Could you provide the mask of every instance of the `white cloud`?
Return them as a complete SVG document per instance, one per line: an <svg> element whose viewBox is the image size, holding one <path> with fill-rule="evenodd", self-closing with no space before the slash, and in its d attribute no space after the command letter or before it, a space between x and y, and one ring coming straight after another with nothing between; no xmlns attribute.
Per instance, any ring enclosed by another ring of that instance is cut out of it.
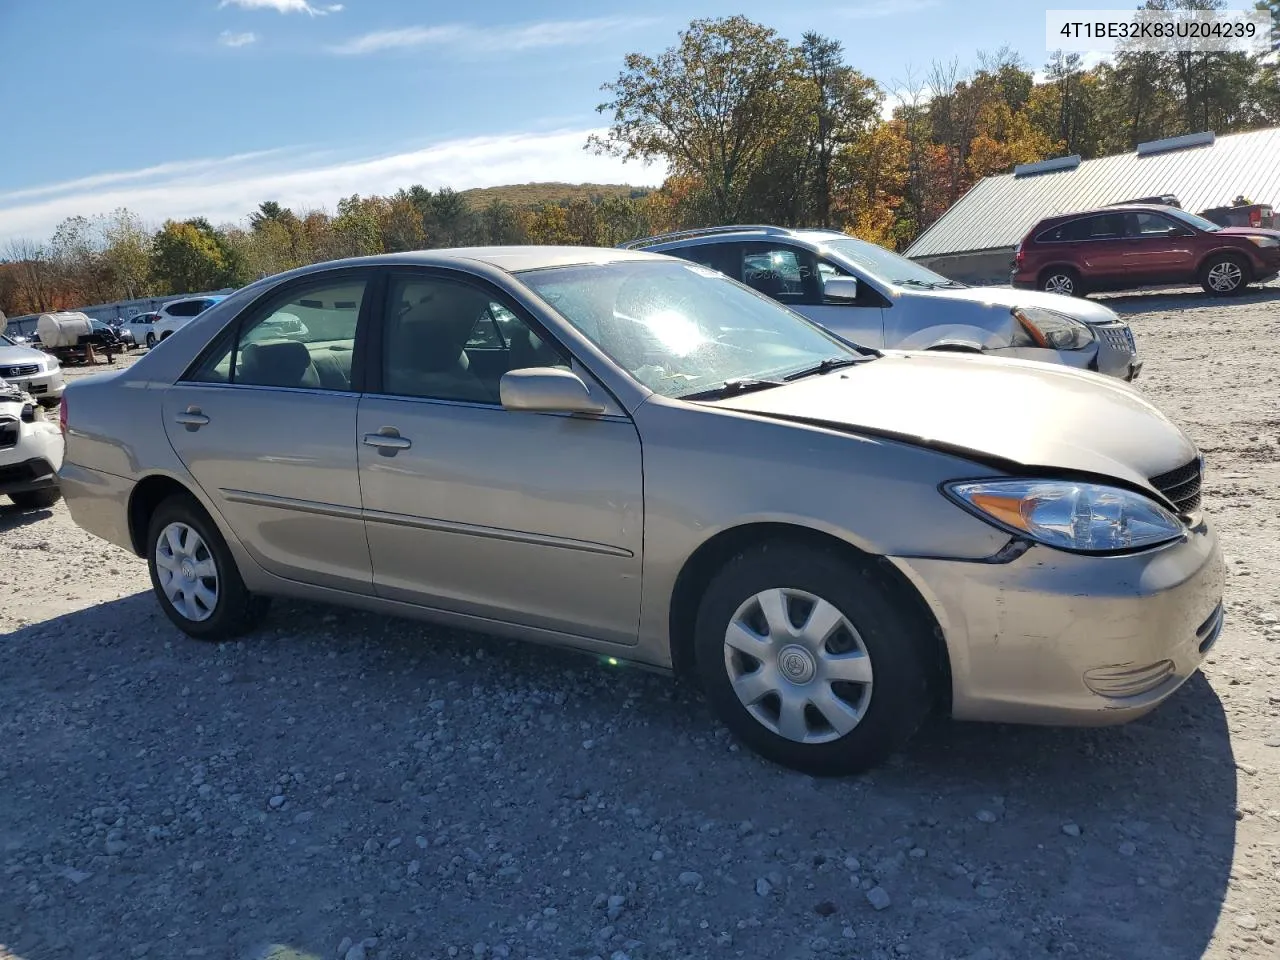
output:
<svg viewBox="0 0 1280 960"><path fill-rule="evenodd" d="M13 237L46 238L66 216L103 214L123 205L156 225L166 219L204 216L215 223L242 221L260 202L271 199L296 209L333 207L342 196L384 194L418 183L433 189L446 185L457 189L543 181L609 183L655 186L663 181L666 170L661 165L644 166L590 153L582 148L591 130L580 129L459 139L386 156L325 163L312 154L289 168L278 163L283 156L297 156L294 151L164 165L144 171L107 174L0 195L0 244Z"/></svg>
<svg viewBox="0 0 1280 960"><path fill-rule="evenodd" d="M330 48L333 53L355 55L428 46L446 46L455 50L515 51L573 45L585 45L596 42L605 34L631 30L657 22L654 18L609 17L592 19L538 22L511 27L500 27L465 24L445 24L433 26L414 26L365 34Z"/></svg>
<svg viewBox="0 0 1280 960"><path fill-rule="evenodd" d="M840 16L852 19L879 19L899 16L921 12L939 6L939 0L875 0L857 6L843 8L838 11Z"/></svg>
<svg viewBox="0 0 1280 960"><path fill-rule="evenodd" d="M304 13L313 16L321 16L331 13L339 12L344 9L342 4L333 4L321 6L315 6L306 0L221 0L219 8L234 6L248 10L256 10L261 9L274 10L281 14L298 13Z"/></svg>
<svg viewBox="0 0 1280 960"><path fill-rule="evenodd" d="M208 171L221 167L230 167L283 154L287 148L278 148L271 150L252 152L221 158L201 159L167 163L132 171L122 171L99 174L59 183L18 190L0 194L0 210L16 201L61 193L91 192L103 187L140 180L155 180Z"/></svg>
<svg viewBox="0 0 1280 960"><path fill-rule="evenodd" d="M227 47L236 48L246 46L255 43L258 39L257 35L252 32L244 32L236 33L228 30L221 33L218 40L219 44Z"/></svg>

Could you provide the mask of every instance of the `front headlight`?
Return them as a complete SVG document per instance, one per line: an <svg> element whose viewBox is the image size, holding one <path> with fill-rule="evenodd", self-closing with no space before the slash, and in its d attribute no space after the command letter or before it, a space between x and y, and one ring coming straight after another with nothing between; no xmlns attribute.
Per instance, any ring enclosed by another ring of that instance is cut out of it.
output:
<svg viewBox="0 0 1280 960"><path fill-rule="evenodd" d="M1247 238L1256 245L1261 248L1273 248L1280 247L1280 239L1266 236L1248 235Z"/></svg>
<svg viewBox="0 0 1280 960"><path fill-rule="evenodd" d="M1014 343L1019 346L1034 346L1058 350L1069 350L1084 349L1096 339L1093 332L1086 324L1060 313L1040 307L1014 307L1011 312L1029 342Z"/></svg>
<svg viewBox="0 0 1280 960"><path fill-rule="evenodd" d="M1094 484L1051 480L1005 479L955 482L943 488L958 503L988 522L1044 545L1073 552L1105 553L1143 548L1181 538L1184 526L1176 516L1146 496L1123 489Z"/></svg>

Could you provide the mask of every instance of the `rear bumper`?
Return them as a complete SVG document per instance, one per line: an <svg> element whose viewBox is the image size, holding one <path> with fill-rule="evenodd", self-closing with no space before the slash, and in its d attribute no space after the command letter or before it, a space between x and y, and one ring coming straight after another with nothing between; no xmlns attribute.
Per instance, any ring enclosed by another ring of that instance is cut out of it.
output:
<svg viewBox="0 0 1280 960"><path fill-rule="evenodd" d="M130 500L135 485L133 481L110 474L64 462L58 476L64 501L75 523L88 532L132 552L136 552L130 533L128 516Z"/></svg>
<svg viewBox="0 0 1280 960"><path fill-rule="evenodd" d="M1193 675L1221 631L1224 563L1216 535L1206 521L1178 543L1136 555L1104 558L1075 555L1037 546L1009 563L974 563L942 560L894 559L895 564L914 582L932 608L946 638L953 678L952 711L956 719L1058 725L1104 726L1129 721L1155 708Z"/></svg>

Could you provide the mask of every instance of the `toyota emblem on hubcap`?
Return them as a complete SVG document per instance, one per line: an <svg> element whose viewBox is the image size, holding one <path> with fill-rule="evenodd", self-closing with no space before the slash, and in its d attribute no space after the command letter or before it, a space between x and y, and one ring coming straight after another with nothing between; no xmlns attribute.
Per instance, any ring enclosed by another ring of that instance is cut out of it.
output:
<svg viewBox="0 0 1280 960"><path fill-rule="evenodd" d="M794 683L801 684L809 682L815 674L815 665L812 655L802 647L796 646L789 646L780 652L778 660L781 671L784 677Z"/></svg>

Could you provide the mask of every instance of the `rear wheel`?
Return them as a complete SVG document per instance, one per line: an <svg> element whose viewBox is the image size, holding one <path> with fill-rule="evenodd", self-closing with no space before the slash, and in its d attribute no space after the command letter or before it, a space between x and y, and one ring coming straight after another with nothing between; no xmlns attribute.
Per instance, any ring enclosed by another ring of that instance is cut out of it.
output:
<svg viewBox="0 0 1280 960"><path fill-rule="evenodd" d="M154 347L157 341L154 332L147 332L145 339L146 345L149 349Z"/></svg>
<svg viewBox="0 0 1280 960"><path fill-rule="evenodd" d="M196 639L218 641L231 639L253 628L266 615L269 599L251 594L244 585L226 543L209 517L196 501L186 495L176 495L162 502L152 516L148 529L148 564L154 590L164 612L179 629Z"/></svg>
<svg viewBox="0 0 1280 960"><path fill-rule="evenodd" d="M1242 257L1232 254L1222 254L1209 258L1201 268L1200 281L1204 290L1211 295L1220 296L1229 296L1242 292L1251 280L1251 272L1248 264Z"/></svg>
<svg viewBox="0 0 1280 960"><path fill-rule="evenodd" d="M26 510L48 509L57 503L61 497L60 490L56 487L48 487L43 489L9 494L10 498L15 505L21 509Z"/></svg>
<svg viewBox="0 0 1280 960"><path fill-rule="evenodd" d="M1083 296L1083 289L1081 279L1077 271L1066 267L1048 269L1040 277L1040 288L1046 292L1067 296Z"/></svg>
<svg viewBox="0 0 1280 960"><path fill-rule="evenodd" d="M711 582L700 605L695 630L695 663L705 694L732 732L760 755L776 763L814 775L837 776L858 773L878 763L905 744L928 714L933 702L924 661L918 622L896 609L879 578L834 553L776 541L749 548L731 559Z"/></svg>

